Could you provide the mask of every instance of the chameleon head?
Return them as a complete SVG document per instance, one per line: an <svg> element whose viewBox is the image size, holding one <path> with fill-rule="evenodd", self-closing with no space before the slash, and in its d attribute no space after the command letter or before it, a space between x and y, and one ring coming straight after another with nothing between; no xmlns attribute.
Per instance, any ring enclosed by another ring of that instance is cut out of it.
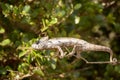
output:
<svg viewBox="0 0 120 80"><path fill-rule="evenodd" d="M35 49L39 47L38 46L37 44L32 44L32 46L31 47Z"/></svg>
<svg viewBox="0 0 120 80"><path fill-rule="evenodd" d="M42 44L38 44L34 43L34 45L33 43L31 47L34 49L40 50L43 49L44 45Z"/></svg>

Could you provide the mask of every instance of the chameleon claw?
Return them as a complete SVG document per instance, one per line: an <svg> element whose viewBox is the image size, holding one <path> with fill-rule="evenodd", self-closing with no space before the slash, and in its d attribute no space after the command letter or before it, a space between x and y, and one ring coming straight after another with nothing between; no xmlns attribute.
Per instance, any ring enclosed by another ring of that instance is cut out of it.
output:
<svg viewBox="0 0 120 80"><path fill-rule="evenodd" d="M117 63L115 62L117 62L117 58L113 58L113 62Z"/></svg>
<svg viewBox="0 0 120 80"><path fill-rule="evenodd" d="M65 55L60 55L59 57L60 59L64 58L67 53L66 51L64 54Z"/></svg>

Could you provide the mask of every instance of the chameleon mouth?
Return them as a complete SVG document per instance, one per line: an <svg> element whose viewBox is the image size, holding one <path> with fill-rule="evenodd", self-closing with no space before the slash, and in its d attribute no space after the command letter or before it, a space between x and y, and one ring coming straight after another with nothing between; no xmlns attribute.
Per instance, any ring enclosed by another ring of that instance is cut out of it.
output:
<svg viewBox="0 0 120 80"><path fill-rule="evenodd" d="M35 49L38 49L38 45L34 44L33 43L31 47Z"/></svg>

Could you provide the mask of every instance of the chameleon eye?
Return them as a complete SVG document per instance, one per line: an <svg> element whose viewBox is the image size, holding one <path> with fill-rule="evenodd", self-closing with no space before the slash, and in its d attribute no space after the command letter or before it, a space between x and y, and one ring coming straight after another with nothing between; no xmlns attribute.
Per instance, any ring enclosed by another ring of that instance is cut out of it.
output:
<svg viewBox="0 0 120 80"><path fill-rule="evenodd" d="M41 42L41 41L40 40L35 43L38 44Z"/></svg>

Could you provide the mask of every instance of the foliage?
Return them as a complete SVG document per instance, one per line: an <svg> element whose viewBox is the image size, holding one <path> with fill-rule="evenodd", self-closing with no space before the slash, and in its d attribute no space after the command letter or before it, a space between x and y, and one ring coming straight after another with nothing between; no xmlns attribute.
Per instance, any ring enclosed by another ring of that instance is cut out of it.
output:
<svg viewBox="0 0 120 80"><path fill-rule="evenodd" d="M0 1L0 79L2 80L6 79L13 80L21 80L19 79L28 80L62 80L60 79L66 80L70 79L71 80L85 80L89 79L96 80L118 80L120 77L120 65L116 65L114 66L109 64L95 65L89 65L84 62L73 57L72 58L68 58L60 59L56 57L55 56L55 51L45 50L39 51L31 49L31 44L38 40L39 39L44 36L49 36L50 38L55 37L75 37L85 39L86 41L107 46L111 47L112 48L114 52L114 56L116 56L120 61L120 54L119 56L120 48L120 41L119 43L120 37L120 15L119 17L120 11L120 1L118 0L17 0L2 0L4 1ZM104 52L90 52L90 54L83 52L83 56L89 60L93 61L96 60L107 60L109 56L108 55L103 53Z"/></svg>

